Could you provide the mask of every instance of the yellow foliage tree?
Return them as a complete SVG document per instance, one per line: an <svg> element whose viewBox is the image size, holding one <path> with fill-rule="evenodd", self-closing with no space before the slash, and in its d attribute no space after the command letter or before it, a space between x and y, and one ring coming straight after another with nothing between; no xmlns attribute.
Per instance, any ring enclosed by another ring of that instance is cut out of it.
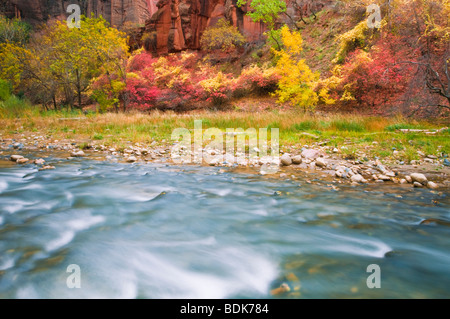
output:
<svg viewBox="0 0 450 319"><path fill-rule="evenodd" d="M317 94L316 90L319 84L320 74L317 72L312 72L304 60L300 58L303 40L299 31L291 31L287 26L281 27L281 37L284 48L280 50L273 49L274 54L278 57L276 68L281 77L278 84L278 89L275 94L279 96L279 101L282 103L290 101L296 106L301 107L305 109L310 108L314 108L321 98L326 103L331 104L335 102L328 95L327 87L322 87Z"/></svg>

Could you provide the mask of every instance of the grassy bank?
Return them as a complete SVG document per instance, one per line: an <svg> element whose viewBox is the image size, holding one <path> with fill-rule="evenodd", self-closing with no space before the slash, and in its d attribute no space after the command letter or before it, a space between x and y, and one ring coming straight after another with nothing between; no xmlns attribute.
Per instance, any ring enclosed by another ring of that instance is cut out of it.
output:
<svg viewBox="0 0 450 319"><path fill-rule="evenodd" d="M150 114L117 114L113 113L85 115L77 112L67 112L32 114L22 118L14 118L0 119L0 132L3 139L8 138L19 139L34 136L45 136L49 139L74 141L84 146L93 143L124 148L131 143L156 144L170 144L172 131L177 128L194 129L194 120L202 120L203 128L216 127L225 131L226 128L279 128L281 149L289 151L290 147L319 144L339 148L341 152L355 158L372 158L377 157L389 160L411 161L420 157L418 151L439 157L450 152L450 129L435 135L429 135L422 133L401 133L397 129L438 129L448 125L448 123L433 123L422 121L409 120L401 117L395 118L370 117L358 115L326 114L322 115L314 115L293 111L266 111L254 113L233 111L229 112L210 112L206 111L184 114L157 111Z"/></svg>

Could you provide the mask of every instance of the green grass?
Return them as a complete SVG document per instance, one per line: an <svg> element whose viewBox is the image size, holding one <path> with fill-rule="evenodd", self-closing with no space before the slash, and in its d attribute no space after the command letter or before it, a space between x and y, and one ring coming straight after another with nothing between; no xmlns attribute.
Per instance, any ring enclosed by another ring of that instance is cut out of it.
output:
<svg viewBox="0 0 450 319"><path fill-rule="evenodd" d="M224 131L228 128L256 129L263 128L279 128L281 150L291 147L298 150L304 145L312 145L321 142L332 148L346 146L342 151L346 156L353 157L382 158L387 160L396 159L407 161L417 159L417 151L438 156L450 153L450 130L436 135L429 135L412 132L408 133L396 132L397 128L423 127L430 128L440 128L447 125L440 123L419 122L402 118L393 118L371 117L356 115L329 114L323 115L308 114L296 111L278 111L248 112L231 111L227 112L212 112L208 111L182 114L155 111L149 114L133 113L111 113L86 116L76 111L68 111L64 113L47 112L39 113L32 112L21 118L0 118L0 132L5 137L17 138L17 134L45 134L59 140L70 139L82 142L96 143L124 148L131 143L153 143L170 145L172 132L177 128L186 128L193 132L195 120L202 120L202 130L215 127ZM400 153L393 156L393 147Z"/></svg>
<svg viewBox="0 0 450 319"><path fill-rule="evenodd" d="M0 118L7 119L12 119L16 118L25 117L35 116L39 113L38 109L31 104L28 100L19 98L11 94L5 101L0 101Z"/></svg>

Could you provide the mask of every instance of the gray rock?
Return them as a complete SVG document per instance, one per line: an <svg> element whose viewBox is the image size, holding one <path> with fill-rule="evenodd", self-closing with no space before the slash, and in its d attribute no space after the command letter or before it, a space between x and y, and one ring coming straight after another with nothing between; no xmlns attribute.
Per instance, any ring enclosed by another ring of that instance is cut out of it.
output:
<svg viewBox="0 0 450 319"><path fill-rule="evenodd" d="M280 163L284 166L290 166L292 164L292 160L289 154L283 154L280 159Z"/></svg>
<svg viewBox="0 0 450 319"><path fill-rule="evenodd" d="M344 171L342 170L339 170L335 171L335 176L339 178L342 178L344 175Z"/></svg>
<svg viewBox="0 0 450 319"><path fill-rule="evenodd" d="M351 177L351 181L357 183L364 183L368 181L366 180L365 180L363 176L359 174L356 174Z"/></svg>
<svg viewBox="0 0 450 319"><path fill-rule="evenodd" d="M380 174L379 176L378 174L378 179L380 180L387 181L391 180L391 177L390 177L386 175Z"/></svg>
<svg viewBox="0 0 450 319"><path fill-rule="evenodd" d="M320 156L320 151L312 149L306 149L302 151L301 155L303 158L310 159L315 159Z"/></svg>
<svg viewBox="0 0 450 319"><path fill-rule="evenodd" d="M131 157L128 157L126 161L129 163L132 163L137 161L137 158L133 156L129 156Z"/></svg>
<svg viewBox="0 0 450 319"><path fill-rule="evenodd" d="M413 182L417 182L423 184L427 182L427 178L424 174L418 173L413 173L412 175L411 173L411 178Z"/></svg>
<svg viewBox="0 0 450 319"><path fill-rule="evenodd" d="M400 184L407 184L408 183L406 179L401 179L400 182Z"/></svg>
<svg viewBox="0 0 450 319"><path fill-rule="evenodd" d="M387 171L384 175L388 176L389 177L394 177L397 175L395 173L391 171Z"/></svg>
<svg viewBox="0 0 450 319"><path fill-rule="evenodd" d="M292 163L298 165L302 163L302 157L299 155L295 155L297 156L292 157Z"/></svg>
<svg viewBox="0 0 450 319"><path fill-rule="evenodd" d="M316 166L323 168L327 166L327 163L325 159L320 157L316 159Z"/></svg>
<svg viewBox="0 0 450 319"><path fill-rule="evenodd" d="M450 162L446 157L443 162L443 165L446 166L450 166Z"/></svg>
<svg viewBox="0 0 450 319"><path fill-rule="evenodd" d="M414 187L419 188L425 187L420 183L418 182L415 182L413 183Z"/></svg>

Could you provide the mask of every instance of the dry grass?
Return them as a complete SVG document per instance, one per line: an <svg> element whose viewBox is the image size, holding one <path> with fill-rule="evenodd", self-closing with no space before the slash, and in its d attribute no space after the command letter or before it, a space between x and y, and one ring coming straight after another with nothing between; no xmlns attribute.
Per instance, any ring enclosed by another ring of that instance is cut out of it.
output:
<svg viewBox="0 0 450 319"><path fill-rule="evenodd" d="M354 114L312 114L290 110L288 111L266 111L254 112L232 111L223 112L201 111L183 114L156 111L149 114L137 113L118 113L96 114L87 116L78 114L48 114L12 119L0 119L0 132L3 137L18 138L18 135L44 135L51 139L81 141L123 147L130 143L147 143L170 144L172 131L177 128L194 129L194 120L202 120L203 129L216 127L224 131L228 128L256 128L279 128L281 148L323 142L331 146L353 145L351 149L369 150L370 155L385 158L391 157L393 148L401 152L405 158L411 159L418 150L439 156L450 151L450 131L437 135L428 135L413 133L406 134L397 132L397 128L440 128L447 123L435 124L427 122L410 120L400 117L388 118L363 116Z"/></svg>

